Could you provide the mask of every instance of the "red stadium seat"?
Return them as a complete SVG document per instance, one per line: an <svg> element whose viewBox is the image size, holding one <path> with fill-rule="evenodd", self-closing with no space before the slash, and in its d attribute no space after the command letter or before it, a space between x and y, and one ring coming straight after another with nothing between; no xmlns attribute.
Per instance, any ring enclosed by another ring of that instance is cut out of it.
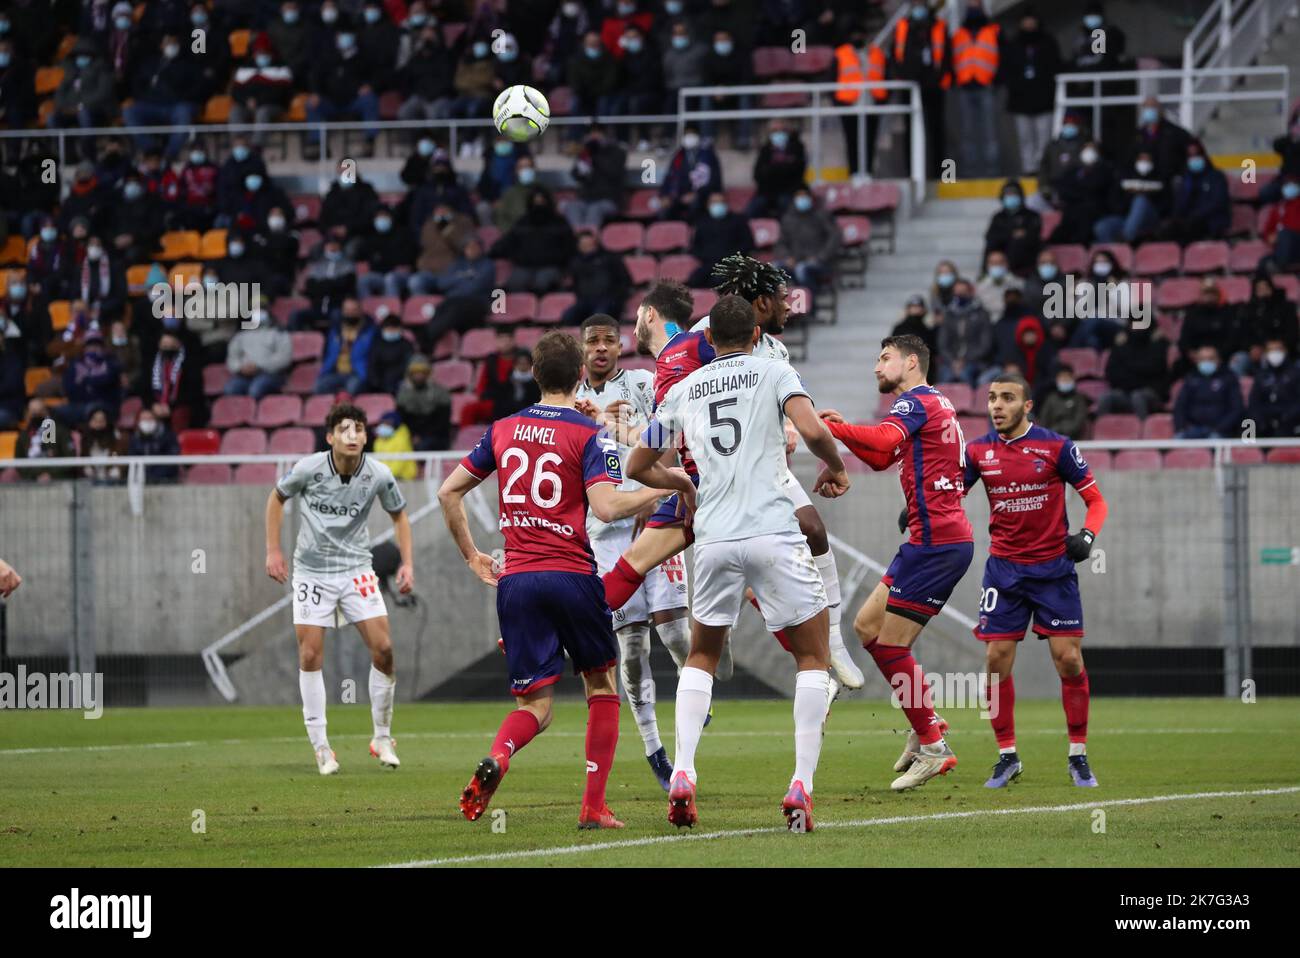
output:
<svg viewBox="0 0 1300 958"><path fill-rule="evenodd" d="M274 463L241 463L234 468L233 481L235 485L249 485L270 486L275 484L278 478L276 466Z"/></svg>
<svg viewBox="0 0 1300 958"><path fill-rule="evenodd" d="M303 414L298 424L310 428L320 428L324 426L327 416L335 401L333 395L314 395L307 398L303 406Z"/></svg>
<svg viewBox="0 0 1300 958"><path fill-rule="evenodd" d="M570 292L553 292L545 295L539 303L535 319L537 323L550 325L557 324L561 321L566 310L573 306L576 301L575 295Z"/></svg>
<svg viewBox="0 0 1300 958"><path fill-rule="evenodd" d="M476 234L482 243L485 251L490 250L492 246L501 236L501 231L495 226L490 224L478 227Z"/></svg>
<svg viewBox="0 0 1300 958"><path fill-rule="evenodd" d="M1170 342L1177 342L1184 318L1177 313L1156 313L1156 326Z"/></svg>
<svg viewBox="0 0 1300 958"><path fill-rule="evenodd" d="M464 409L469 405L477 401L477 396L472 393L464 392L452 393L451 420L454 423L458 423L461 419Z"/></svg>
<svg viewBox="0 0 1300 958"><path fill-rule="evenodd" d="M841 245L847 248L863 245L871 239L871 223L867 217L859 215L837 216L836 221L840 235Z"/></svg>
<svg viewBox="0 0 1300 958"><path fill-rule="evenodd" d="M788 72L798 76L815 76L828 70L834 59L834 49L830 46L823 45L807 47L802 54L796 55L792 54Z"/></svg>
<svg viewBox="0 0 1300 958"><path fill-rule="evenodd" d="M684 221L662 221L651 224L646 231L644 238L644 252L649 253L667 253L685 249L690 244L690 229Z"/></svg>
<svg viewBox="0 0 1300 958"><path fill-rule="evenodd" d="M574 97L570 87L555 87L547 92L547 97L553 116L567 116L572 113L574 105ZM448 24L443 31L447 31L454 26L459 26L463 29L465 24ZM452 43L449 38L446 43Z"/></svg>
<svg viewBox="0 0 1300 958"><path fill-rule="evenodd" d="M312 395L319 375L321 363L304 363L294 366L284 384L281 391L290 395L303 397Z"/></svg>
<svg viewBox="0 0 1300 958"><path fill-rule="evenodd" d="M780 224L776 219L766 218L755 218L750 221L751 231L754 237L756 249L762 250L770 249L776 245L780 238Z"/></svg>
<svg viewBox="0 0 1300 958"><path fill-rule="evenodd" d="M267 444L267 435L262 429L242 427L228 430L222 436L220 450L221 455L260 455L266 452Z"/></svg>
<svg viewBox="0 0 1300 958"><path fill-rule="evenodd" d="M897 183L887 182L872 182L852 188L849 210L869 214L894 213L901 202L901 192Z"/></svg>
<svg viewBox="0 0 1300 958"><path fill-rule="evenodd" d="M1179 277L1162 281L1156 291L1156 307L1163 310L1183 309L1198 301L1200 290L1200 280L1188 277Z"/></svg>
<svg viewBox="0 0 1300 958"><path fill-rule="evenodd" d="M371 296L360 300L363 311L377 322L380 322L389 315L402 316L402 303L399 297L379 296Z"/></svg>
<svg viewBox="0 0 1300 958"><path fill-rule="evenodd" d="M694 270L700 266L700 261L690 254L678 254L664 257L658 263L658 279L663 280L675 280L684 283Z"/></svg>
<svg viewBox="0 0 1300 958"><path fill-rule="evenodd" d="M756 192L754 186L739 186L726 188L723 192L729 208L738 211L744 210L752 200Z"/></svg>
<svg viewBox="0 0 1300 958"><path fill-rule="evenodd" d="M1257 221L1257 213L1252 206L1244 204L1233 204L1228 236L1233 237L1248 236L1256 231Z"/></svg>
<svg viewBox="0 0 1300 958"><path fill-rule="evenodd" d="M643 240L644 228L640 223L632 222L617 222L605 225L600 233L600 243L608 251L618 253L629 253L640 249Z"/></svg>
<svg viewBox="0 0 1300 958"><path fill-rule="evenodd" d="M1247 239L1239 241L1232 246L1229 257L1229 270L1234 273L1253 273L1259 265L1260 260L1271 253L1271 247L1263 241Z"/></svg>
<svg viewBox="0 0 1300 958"><path fill-rule="evenodd" d="M640 221L653 219L657 211L651 200L658 195L656 190L650 189L638 189L631 193L624 216Z"/></svg>
<svg viewBox="0 0 1300 958"><path fill-rule="evenodd" d="M178 435L178 442L181 455L215 455L219 450L221 443L221 434L214 429L185 429Z"/></svg>
<svg viewBox="0 0 1300 958"><path fill-rule="evenodd" d="M1048 247L1055 255L1057 264L1062 273L1080 273L1087 269L1088 261L1087 249L1082 244L1062 244Z"/></svg>
<svg viewBox="0 0 1300 958"><path fill-rule="evenodd" d="M376 424L382 416L395 408L394 396L386 393L364 393L354 397L353 402L366 413L368 423Z"/></svg>
<svg viewBox="0 0 1300 958"><path fill-rule="evenodd" d="M1106 391L1109 388L1107 383L1101 380L1091 379L1077 381L1077 387L1078 391L1089 399L1095 404Z"/></svg>
<svg viewBox="0 0 1300 958"><path fill-rule="evenodd" d="M309 454L314 451L315 443L315 436L311 429L296 426L278 429L271 434L267 446L267 453L301 456Z"/></svg>
<svg viewBox="0 0 1300 958"><path fill-rule="evenodd" d="M431 378L449 391L467 390L473 382L473 367L470 362L462 360L448 360L435 363L432 368Z"/></svg>
<svg viewBox="0 0 1300 958"><path fill-rule="evenodd" d="M657 275L657 262L654 257L647 255L630 255L624 257L623 262L625 267L628 271L634 287L645 287L654 283Z"/></svg>
<svg viewBox="0 0 1300 958"><path fill-rule="evenodd" d="M521 327L516 334L516 341L518 348L530 351L535 347L542 337L548 330L538 327Z"/></svg>
<svg viewBox="0 0 1300 958"><path fill-rule="evenodd" d="M691 319L692 323L706 316L717 301L718 297L715 291L711 289L692 289L691 293L694 304Z"/></svg>
<svg viewBox="0 0 1300 958"><path fill-rule="evenodd" d="M1183 252L1182 273L1197 275L1208 273L1227 271L1229 263L1229 248L1227 243L1220 241L1203 241L1191 243Z"/></svg>
<svg viewBox="0 0 1300 958"><path fill-rule="evenodd" d="M1237 305L1247 302L1251 295L1251 282L1249 277L1243 276L1227 276L1219 279L1218 283L1223 293L1224 303L1232 305Z"/></svg>
<svg viewBox="0 0 1300 958"><path fill-rule="evenodd" d="M534 293L526 292L505 293L504 302L505 312L499 316L492 314L491 319L495 324L534 321L538 312L538 298Z"/></svg>
<svg viewBox="0 0 1300 958"><path fill-rule="evenodd" d="M1058 362L1070 365L1074 370L1075 376L1080 379L1089 378L1101 378L1102 374L1098 351L1085 347L1081 348L1066 348L1059 351L1057 357Z"/></svg>
<svg viewBox="0 0 1300 958"><path fill-rule="evenodd" d="M1142 434L1141 438L1151 440L1172 439L1174 435L1173 416L1168 413L1152 413L1142 422Z"/></svg>
<svg viewBox="0 0 1300 958"><path fill-rule="evenodd" d="M301 229L299 235L299 242L298 255L300 259L308 259L316 248L321 245L322 239L322 233L318 230L313 228Z"/></svg>
<svg viewBox="0 0 1300 958"><path fill-rule="evenodd" d="M116 426L119 430L134 430L139 413L143 406L142 400L135 396L130 396L123 401L120 408Z"/></svg>
<svg viewBox="0 0 1300 958"><path fill-rule="evenodd" d="M486 430L486 425L477 424L460 428L454 438L450 448L455 451L466 452L473 448L483 436Z"/></svg>
<svg viewBox="0 0 1300 958"><path fill-rule="evenodd" d="M272 316L282 325L286 325L293 314L300 310L309 308L311 304L309 299L305 297L289 296L282 296L274 300L271 309Z"/></svg>
<svg viewBox="0 0 1300 958"><path fill-rule="evenodd" d="M1042 241L1046 242L1059 224L1062 218L1062 212L1052 209L1050 209L1040 214L1041 224L1040 236Z"/></svg>
<svg viewBox="0 0 1300 958"><path fill-rule="evenodd" d="M986 416L980 415L958 415L958 425L966 442L969 442L986 434L991 427ZM886 414L890 405L887 402L881 401ZM894 397L883 397L891 402Z"/></svg>
<svg viewBox="0 0 1300 958"><path fill-rule="evenodd" d="M1133 272L1138 276L1159 276L1178 272L1182 252L1177 243L1167 242L1148 242L1138 247L1135 256Z"/></svg>
<svg viewBox="0 0 1300 958"><path fill-rule="evenodd" d="M1111 254L1121 269L1126 273L1133 272L1134 256L1132 247L1126 243L1098 243L1091 246L1089 258L1099 252L1105 251Z"/></svg>
<svg viewBox="0 0 1300 958"><path fill-rule="evenodd" d="M431 358L435 361L454 357L458 354L460 345L460 334L452 330L443 334L434 345L434 353Z"/></svg>
<svg viewBox="0 0 1300 958"><path fill-rule="evenodd" d="M813 192L818 201L830 212L851 212L852 197L852 186L844 183L836 184L823 184L813 185Z"/></svg>
<svg viewBox="0 0 1300 958"><path fill-rule="evenodd" d="M1240 465L1250 465L1265 463L1265 455L1264 450L1254 447L1227 447L1229 463Z"/></svg>
<svg viewBox="0 0 1300 958"><path fill-rule="evenodd" d="M1108 470L1113 468L1112 454L1106 450L1089 450L1085 455L1085 459L1090 469L1095 472Z"/></svg>
<svg viewBox="0 0 1300 958"><path fill-rule="evenodd" d="M314 224L318 221L322 204L322 197L316 194L294 194L291 199L296 224L300 227L306 224Z"/></svg>
<svg viewBox="0 0 1300 958"><path fill-rule="evenodd" d="M214 363L203 366L204 395L210 398L222 395L226 384L230 378L230 374L224 363Z"/></svg>
<svg viewBox="0 0 1300 958"><path fill-rule="evenodd" d="M402 310L402 322L404 326L411 327L421 326L429 322L435 316L435 312L443 297L435 295L420 295L410 297L405 303Z"/></svg>
<svg viewBox="0 0 1300 958"><path fill-rule="evenodd" d="M253 424L264 429L272 429L295 424L302 415L301 400L297 395L273 395L264 396L259 402Z"/></svg>
<svg viewBox="0 0 1300 958"><path fill-rule="evenodd" d="M1280 463L1287 464L1300 463L1300 447L1280 447L1269 449L1267 455L1267 463Z"/></svg>
<svg viewBox="0 0 1300 958"><path fill-rule="evenodd" d="M971 387L963 382L938 383L935 388L952 403L954 409L960 413L966 411L972 411L973 391Z"/></svg>
<svg viewBox="0 0 1300 958"><path fill-rule="evenodd" d="M1274 274L1273 281L1275 286L1284 290L1287 299L1294 303L1300 298L1300 278L1289 274Z"/></svg>
<svg viewBox="0 0 1300 958"><path fill-rule="evenodd" d="M1156 450L1147 450L1125 450L1115 453L1113 460L1113 467L1116 471L1129 470L1159 470L1161 466L1161 460L1160 453Z"/></svg>
<svg viewBox="0 0 1300 958"><path fill-rule="evenodd" d="M291 333L292 343L292 360L295 363L320 360L324 351L325 338L323 333L316 331L298 331Z"/></svg>
<svg viewBox="0 0 1300 958"><path fill-rule="evenodd" d="M1139 438L1141 433L1141 424L1136 416L1120 414L1098 416L1094 424L1092 438L1096 440L1135 440Z"/></svg>
<svg viewBox="0 0 1300 958"><path fill-rule="evenodd" d="M481 360L496 351L496 337L493 329L471 329L463 334L460 345L460 358L468 360Z"/></svg>
<svg viewBox="0 0 1300 958"><path fill-rule="evenodd" d="M216 429L227 429L251 424L256 408L256 402L249 396L223 396L217 398L212 407L210 425Z"/></svg>
<svg viewBox="0 0 1300 958"><path fill-rule="evenodd" d="M227 485L231 483L232 477L230 466L223 464L206 463L188 467L185 471L183 481L186 484L215 485Z"/></svg>
<svg viewBox="0 0 1300 958"><path fill-rule="evenodd" d="M1241 391L1243 403L1248 403L1250 394L1253 387L1254 381L1253 377L1249 376L1239 376L1239 384Z"/></svg>
<svg viewBox="0 0 1300 958"><path fill-rule="evenodd" d="M752 55L753 74L758 81L769 80L778 76L795 72L794 61L800 59L784 46L762 46L754 49Z"/></svg>
<svg viewBox="0 0 1300 958"><path fill-rule="evenodd" d="M1177 449L1165 452L1163 458L1162 465L1163 469L1195 469L1208 468L1213 465L1213 454L1209 449L1199 448L1197 449Z"/></svg>

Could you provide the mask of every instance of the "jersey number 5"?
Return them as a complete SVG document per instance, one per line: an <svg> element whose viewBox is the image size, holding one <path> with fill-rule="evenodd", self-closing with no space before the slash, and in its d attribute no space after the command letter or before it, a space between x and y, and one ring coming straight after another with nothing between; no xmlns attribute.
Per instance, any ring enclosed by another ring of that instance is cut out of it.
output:
<svg viewBox="0 0 1300 958"><path fill-rule="evenodd" d="M733 455L741 442L741 425L739 421L731 417L719 416L719 411L731 405L736 405L740 400L736 397L728 399L715 401L709 405L710 423L711 427L728 427L732 432L732 442L728 445L724 445L717 436L710 436L710 443L717 452L724 456Z"/></svg>
<svg viewBox="0 0 1300 958"><path fill-rule="evenodd" d="M562 464L562 459L557 453L549 452L537 457L531 482L530 495L533 503L543 509L549 509L557 505L562 497L562 482L558 473L545 471L548 464ZM516 481L529 469L529 456L523 449L512 447L503 453L502 462L503 471L512 460L518 460L519 466L508 478L502 493L502 503L513 504L525 503L526 498L523 494L511 493ZM540 493L544 484L550 486L551 494L543 498Z"/></svg>

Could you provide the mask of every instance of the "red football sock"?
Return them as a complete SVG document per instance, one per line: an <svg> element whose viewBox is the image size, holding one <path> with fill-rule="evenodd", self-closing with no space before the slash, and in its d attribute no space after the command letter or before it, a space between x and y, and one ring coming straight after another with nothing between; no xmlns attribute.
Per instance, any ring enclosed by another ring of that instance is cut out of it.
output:
<svg viewBox="0 0 1300 958"><path fill-rule="evenodd" d="M1014 705L1015 699L1013 676L1008 675L999 682L990 685L990 719L999 748L1015 748Z"/></svg>
<svg viewBox="0 0 1300 958"><path fill-rule="evenodd" d="M777 630L772 633L785 651L791 652L791 648L785 630ZM755 596L751 596L749 601L754 608L761 613L761 608Z"/></svg>
<svg viewBox="0 0 1300 958"><path fill-rule="evenodd" d="M1090 693L1088 676L1085 669L1078 676L1061 678L1062 692L1062 701L1066 717L1069 743L1086 743Z"/></svg>
<svg viewBox="0 0 1300 958"><path fill-rule="evenodd" d="M502 723L492 744L491 753L495 755L504 755L507 759L506 765L514 754L530 742L540 731L540 726L535 714L525 709L516 709L509 714Z"/></svg>
<svg viewBox="0 0 1300 958"><path fill-rule="evenodd" d="M924 679L924 672L907 647L881 645L878 640L873 640L866 648L889 685L902 700L904 712L922 744L934 744L942 738L937 719L932 704L932 695Z"/></svg>
<svg viewBox="0 0 1300 958"><path fill-rule="evenodd" d="M645 576L637 572L624 558L620 557L614 568L603 576L607 603L612 611L616 611L628 602L645 581Z"/></svg>
<svg viewBox="0 0 1300 958"><path fill-rule="evenodd" d="M584 807L597 811L604 807L606 799L606 786L613 760L618 737L620 708L618 695L602 694L592 696L588 699L589 711L586 739L587 774L583 800Z"/></svg>

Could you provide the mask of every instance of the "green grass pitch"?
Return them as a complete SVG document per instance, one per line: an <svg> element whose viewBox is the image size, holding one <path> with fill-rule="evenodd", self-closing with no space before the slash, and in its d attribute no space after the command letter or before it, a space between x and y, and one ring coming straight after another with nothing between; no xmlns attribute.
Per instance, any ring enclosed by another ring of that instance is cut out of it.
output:
<svg viewBox="0 0 1300 958"><path fill-rule="evenodd" d="M343 770L333 779L318 776L297 707L110 710L97 722L69 712L8 712L0 722L0 866L359 866L466 859L481 865L592 866L907 866L911 865L1262 866L1293 864L1300 833L1300 702L1284 699L1247 704L1220 699L1169 700L1096 699L1092 704L1089 751L1101 788L1077 789L1068 780L1062 710L1057 701L1018 701L1017 728L1025 775L1001 792L981 788L996 754L990 729L975 711L946 712L959 768L911 793L895 795L888 788L905 729L901 713L882 702L843 700L833 708L816 781L816 832L804 835L786 833L778 807L792 767L790 702L721 700L699 750L699 825L690 833L667 825L665 797L649 772L635 727L625 708L608 801L627 826L623 831L578 832L576 821L584 774L584 704L560 700L552 727L520 753L492 805L506 816L467 824L455 809L458 796L509 704L399 704L394 723L402 769L385 771L367 753L370 715L367 706L331 706L329 733ZM1116 801L1216 792L1257 793L1120 804ZM659 704L660 724L671 752L672 701ZM206 830L194 830L198 809Z"/></svg>

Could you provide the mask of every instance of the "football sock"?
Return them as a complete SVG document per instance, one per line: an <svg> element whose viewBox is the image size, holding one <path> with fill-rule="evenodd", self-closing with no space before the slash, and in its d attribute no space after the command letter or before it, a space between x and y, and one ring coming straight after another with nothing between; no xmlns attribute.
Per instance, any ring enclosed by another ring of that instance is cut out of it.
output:
<svg viewBox="0 0 1300 958"><path fill-rule="evenodd" d="M807 670L796 673L793 708L794 724L795 761L794 780L801 781L810 794L813 790L813 775L818 763L822 742L822 727L827 711L827 701L830 678L825 670Z"/></svg>
<svg viewBox="0 0 1300 958"><path fill-rule="evenodd" d="M1014 703L1015 695L1013 676L1008 675L1000 681L989 685L989 713L991 723L1000 751L1007 752L1015 751Z"/></svg>
<svg viewBox="0 0 1300 958"><path fill-rule="evenodd" d="M679 671L683 668L689 654L691 644L689 615L681 617L655 626L660 640L672 657Z"/></svg>
<svg viewBox="0 0 1300 958"><path fill-rule="evenodd" d="M395 675L385 675L372 664L369 675L369 691L375 738L390 737L395 691Z"/></svg>
<svg viewBox="0 0 1300 958"><path fill-rule="evenodd" d="M622 628L616 633L620 643L621 659L620 671L623 687L644 745L647 756L652 755L662 746L659 733L655 709L655 685L651 674L649 649L650 637L648 625L640 624Z"/></svg>
<svg viewBox="0 0 1300 958"><path fill-rule="evenodd" d="M791 648L788 639L784 630L776 630L772 633L785 651L790 652ZM762 610L756 597L751 596L749 600L751 605L762 615Z"/></svg>
<svg viewBox="0 0 1300 958"><path fill-rule="evenodd" d="M628 602L644 582L645 576L637 572L624 558L620 557L614 568L603 576L607 603L612 611L616 611Z"/></svg>
<svg viewBox="0 0 1300 958"><path fill-rule="evenodd" d="M874 639L866 648L871 655L882 675L901 702L903 710L922 745L939 742L942 737L932 703L932 698L921 667L915 660L909 648L900 646L885 646Z"/></svg>
<svg viewBox="0 0 1300 958"><path fill-rule="evenodd" d="M1088 676L1085 668L1077 676L1061 678L1063 708L1065 712L1069 742L1073 745L1086 743L1090 692Z"/></svg>
<svg viewBox="0 0 1300 958"><path fill-rule="evenodd" d="M614 756L618 738L620 703L617 695L599 694L588 698L589 713L586 738L586 765L587 773L583 801L584 807L599 811L605 804L607 783Z"/></svg>
<svg viewBox="0 0 1300 958"><path fill-rule="evenodd" d="M304 671L300 670L299 677L301 698L303 702L303 717L309 739L313 748L328 747L328 740L326 732L326 694L322 670Z"/></svg>
<svg viewBox="0 0 1300 958"><path fill-rule="evenodd" d="M692 667L686 667L680 672L676 696L676 719L675 752L672 765L676 771L684 771L692 782L696 782L695 754L710 707L713 682L713 677L706 671Z"/></svg>
<svg viewBox="0 0 1300 958"><path fill-rule="evenodd" d="M827 593L830 632L829 643L832 652L840 651L847 655L840 627L841 617L841 597L838 573L833 551L828 549L826 553L814 557L814 561L822 578Z"/></svg>
<svg viewBox="0 0 1300 958"><path fill-rule="evenodd" d="M503 721L491 746L491 755L504 755L508 760L534 738L541 731L539 722L535 715L526 709L515 709Z"/></svg>

